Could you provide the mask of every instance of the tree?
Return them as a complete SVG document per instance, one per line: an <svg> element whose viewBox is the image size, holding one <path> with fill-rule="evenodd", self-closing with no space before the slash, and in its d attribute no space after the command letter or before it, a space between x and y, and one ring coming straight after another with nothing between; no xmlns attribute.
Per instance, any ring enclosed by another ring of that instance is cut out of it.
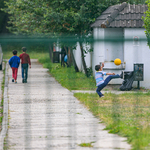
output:
<svg viewBox="0 0 150 150"><path fill-rule="evenodd" d="M148 9L145 13L145 17L142 17L142 18L144 22L144 26L146 30L145 32L148 42L149 48L150 46L150 0L148 0L146 1L148 8Z"/></svg>
<svg viewBox="0 0 150 150"><path fill-rule="evenodd" d="M35 34L42 34L51 36L60 35L65 37L66 36L74 36L76 37L76 41L79 41L81 50L82 57L82 61L85 73L87 76L87 71L86 64L84 58L84 54L83 43L87 37L87 35L91 35L91 31L90 24L94 22L97 17L108 7L115 4L122 2L124 0L68 0L49 0L51 1L43 0L38 1L36 0L9 0L9 1L5 3L7 7L4 11L10 14L10 19L9 23L12 25L7 28L12 32L18 34L26 34L30 35Z"/></svg>
<svg viewBox="0 0 150 150"><path fill-rule="evenodd" d="M79 1L61 0L63 1L56 0L48 1L44 0L40 1L32 0L33 1L28 0L24 1L20 0L14 1L16 0L9 0L9 2L5 2L8 8L4 10L10 14L11 14L9 23L13 26L8 27L11 32L18 34L35 34L39 33L59 35L59 34L68 35L76 34L76 36L81 38L81 35L83 38L83 35L88 33L90 25L94 20L96 16L93 16L98 13L99 5L95 5L95 3L98 3L98 0L87 0ZM85 73L86 73L86 68L84 58L84 53L81 45L82 61L83 59L83 61ZM91 7L90 9L88 8Z"/></svg>
<svg viewBox="0 0 150 150"><path fill-rule="evenodd" d="M147 0L128 0L127 2L131 4L145 4L145 1Z"/></svg>
<svg viewBox="0 0 150 150"><path fill-rule="evenodd" d="M8 14L3 11L0 10L0 17L1 15L0 20L0 33L8 33L8 29L7 31L6 27L8 19ZM4 8L5 7L4 4L4 0L0 0L0 8Z"/></svg>

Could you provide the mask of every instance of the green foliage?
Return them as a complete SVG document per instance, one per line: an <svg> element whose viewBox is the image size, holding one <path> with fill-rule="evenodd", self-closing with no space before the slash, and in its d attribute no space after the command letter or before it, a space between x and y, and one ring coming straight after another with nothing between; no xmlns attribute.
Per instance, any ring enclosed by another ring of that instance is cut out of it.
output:
<svg viewBox="0 0 150 150"><path fill-rule="evenodd" d="M3 79L1 85L0 90L2 90L2 96L1 94L2 99L0 99L1 100L0 105L0 124L2 124L3 116L3 107L4 97L3 99L4 95L4 91L5 81L5 68L4 66L3 75ZM6 60L4 63L6 64Z"/></svg>
<svg viewBox="0 0 150 150"><path fill-rule="evenodd" d="M145 1L147 0L127 0L126 2L130 3L131 4L145 4Z"/></svg>
<svg viewBox="0 0 150 150"><path fill-rule="evenodd" d="M99 15L108 7L111 5L116 5L114 4L120 3L127 0L86 0L78 1L80 0L75 1L71 0L60 0L62 1L54 0L49 1L45 0L38 1L36 0L28 0L24 1L20 0L9 0L4 3L8 7L2 10L10 14L10 19L9 24L12 25L7 28L12 32L19 34L19 33L28 34L35 34L42 33L47 34L54 35L57 33L62 34L78 34L83 36L84 34L88 34L90 30L90 24L94 22ZM139 2L143 0L141 0L134 0L134 2ZM128 0L129 3L132 0Z"/></svg>
<svg viewBox="0 0 150 150"><path fill-rule="evenodd" d="M3 10L9 14L10 14L9 20L9 24L8 28L10 32L17 34L33 35L40 36L47 35L47 37L64 36L68 36L73 35L79 41L81 52L82 62L85 73L87 77L89 73L86 67L86 64L84 58L83 42L88 44L88 42L87 38L91 36L92 34L91 30L92 30L90 26L103 11L110 6L113 5L123 2L119 0L64 0L49 0L51 1L43 0L39 1L35 0L23 0L25 1L19 0L9 0L5 2L6 8L2 9ZM72 47L76 44L75 43L63 42L62 41L58 39L55 43L59 43L61 42L63 46ZM139 0L134 0L136 1L136 3L141 1ZM83 39L81 42L81 38Z"/></svg>
<svg viewBox="0 0 150 150"><path fill-rule="evenodd" d="M150 46L150 0L146 0L146 1L148 8L148 9L145 13L145 17L142 17L142 18L144 21L144 26L146 30L145 33L147 37L148 41L148 45Z"/></svg>
<svg viewBox="0 0 150 150"><path fill-rule="evenodd" d="M20 55L22 52L21 48L24 47L28 48L27 49L27 52L30 56L31 59L35 59L43 57L46 55L50 56L49 55L48 48L48 44L47 44L44 42L31 42L33 43L26 41L28 42L17 42L11 41L13 42L5 42L7 43L3 42L1 43L3 51L3 55L4 53L3 58L5 59L9 59L13 56L12 53L13 50L17 50L18 51L17 55Z"/></svg>
<svg viewBox="0 0 150 150"><path fill-rule="evenodd" d="M124 1L132 3L141 3L145 1L146 0L81 0L83 1L75 0L77 1L71 0L50 0L52 1L43 0L39 1L35 0L28 0L24 1L20 0L9 0L4 2L6 7L2 9L4 11L9 14L9 25L8 27L9 31L18 34L36 35L40 34L40 36L44 34L44 35L48 35L52 37L57 35L61 36L72 35L76 37L80 36L89 35L90 32L91 34L91 30L90 26L102 12L110 6L113 5L124 2Z"/></svg>
<svg viewBox="0 0 150 150"><path fill-rule="evenodd" d="M0 33L7 33L8 32L6 28L7 23L8 19L8 14L0 10L0 17L1 15L0 20ZM4 0L0 0L0 9L5 7L4 4Z"/></svg>
<svg viewBox="0 0 150 150"><path fill-rule="evenodd" d="M90 24L94 22L99 15L107 8L112 5L113 5L124 2L134 3L136 4L145 2L145 0L81 0L83 1L75 0L77 1L71 0L50 0L52 1L43 0L39 1L35 0L25 0L27 1L21 0L9 0L5 1L5 8L4 5L4 0L1 0L0 3L2 10L9 14L9 24L8 29L12 32L18 34L44 34L52 35L61 34L77 34L81 35L88 34L90 30ZM3 14L1 18L3 18Z"/></svg>
<svg viewBox="0 0 150 150"><path fill-rule="evenodd" d="M83 143L79 144L79 146L84 147L93 147L91 143Z"/></svg>
<svg viewBox="0 0 150 150"><path fill-rule="evenodd" d="M119 0L120 3L125 2L132 4L145 4L145 1L147 0Z"/></svg>

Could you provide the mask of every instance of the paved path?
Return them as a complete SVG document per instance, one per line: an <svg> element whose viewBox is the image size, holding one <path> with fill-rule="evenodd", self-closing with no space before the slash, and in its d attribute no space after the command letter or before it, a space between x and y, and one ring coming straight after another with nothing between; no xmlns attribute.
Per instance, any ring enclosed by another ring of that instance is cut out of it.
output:
<svg viewBox="0 0 150 150"><path fill-rule="evenodd" d="M8 90L9 104L9 119L8 132L6 140L6 150L23 150L27 149L36 150L69 150L73 149L80 150L110 150L121 149L130 150L130 145L123 141L127 138L123 138L116 135L110 134L105 130L102 130L106 127L95 117L73 96L73 92L71 92L65 88L64 88L52 77L48 74L48 70L43 68L36 60L32 60L32 67L29 71L28 83L25 84L21 83L21 72L19 68L18 83L16 84L11 82L11 71L10 67L8 72L9 78ZM93 148L87 148L81 147L77 144L85 143L89 143L92 142Z"/></svg>

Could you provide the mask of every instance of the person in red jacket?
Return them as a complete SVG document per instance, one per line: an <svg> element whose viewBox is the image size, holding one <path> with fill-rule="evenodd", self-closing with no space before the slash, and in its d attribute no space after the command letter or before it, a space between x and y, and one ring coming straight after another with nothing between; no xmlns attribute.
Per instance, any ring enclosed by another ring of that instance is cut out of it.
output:
<svg viewBox="0 0 150 150"><path fill-rule="evenodd" d="M27 83L28 73L28 64L31 69L31 64L30 57L26 52L26 47L22 47L22 49L23 53L19 55L21 56L19 56L21 60L22 75L22 83Z"/></svg>

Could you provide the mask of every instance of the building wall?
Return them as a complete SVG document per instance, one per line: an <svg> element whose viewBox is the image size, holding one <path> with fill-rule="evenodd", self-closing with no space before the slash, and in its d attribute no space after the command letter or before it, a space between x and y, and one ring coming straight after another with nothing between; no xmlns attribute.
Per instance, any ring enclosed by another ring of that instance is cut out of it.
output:
<svg viewBox="0 0 150 150"><path fill-rule="evenodd" d="M104 59L105 52L104 49L105 49L104 44L104 40L103 42L104 36L104 29L102 28L94 28L93 31L94 40L95 40L93 45L92 60L92 64L93 74L94 76L95 68L94 70L95 66L96 65L100 63L100 62L104 62L105 57ZM99 40L100 38L100 42Z"/></svg>
<svg viewBox="0 0 150 150"><path fill-rule="evenodd" d="M124 63L124 57L123 40L122 42L123 34L123 29L117 28L113 29L115 28L94 28L94 32L93 33L95 41L93 47L94 48L93 51L92 62L93 76L95 72L95 65L99 64L100 62L104 62L105 65L104 70L106 72L113 72L117 74L120 74L121 72L120 66L116 66L112 61L113 61L117 58L120 58ZM122 84L123 79L116 79L118 80L113 80L109 83L112 84ZM112 39L116 39L116 41L112 41Z"/></svg>
<svg viewBox="0 0 150 150"><path fill-rule="evenodd" d="M121 28L106 28L105 31L105 62L108 62L113 61L117 58L120 58L122 62L124 61L124 57L123 44L123 29Z"/></svg>
<svg viewBox="0 0 150 150"><path fill-rule="evenodd" d="M144 81L140 81L140 86L143 87L150 89L150 77L149 79L150 71L149 67L150 61L150 50L148 46L147 45L147 40L144 31L146 30L143 28L125 28L124 31L125 42L124 43L124 60L126 63L126 71L133 71L133 64L136 63L140 63L144 64ZM134 83L134 86L138 85L137 84L136 80ZM143 40L144 39L146 40Z"/></svg>
<svg viewBox="0 0 150 150"><path fill-rule="evenodd" d="M95 65L99 64L100 62L104 62L105 64L104 71L107 72L113 72L117 74L120 74L122 70L129 71L133 71L133 64L136 63L143 63L144 65L144 81L140 81L140 86L143 87L150 89L150 78L149 80L150 71L149 67L150 61L149 56L150 58L150 50L148 46L147 45L147 40L144 31L146 30L142 28L127 28L121 29L117 28L113 29L113 28L108 29L98 28L94 28L93 33L95 41L93 45L92 60L91 59L90 53L87 54L85 58L87 66L88 67L92 66L90 62L92 61L92 64L93 76L95 72ZM78 66L80 71L83 70L82 62L81 57L81 53L79 43L77 43L76 51L75 49L74 51L74 55ZM117 42L105 41L108 37L110 38L114 37L119 39L120 38L124 37L124 42L120 41ZM118 66L114 65L114 63L109 61L116 59L114 58L120 58L123 63L122 66ZM122 84L123 79L112 80L109 84ZM133 86L137 86L137 81L135 81L133 85ZM140 40L144 38L146 39L144 40ZM88 45L82 45L85 47Z"/></svg>
<svg viewBox="0 0 150 150"><path fill-rule="evenodd" d="M142 28L126 28L122 29L116 28L105 28L107 29L99 28L94 28L94 33L93 31L94 39L96 40L101 39L105 39L105 43L104 41L95 41L94 46L93 44L94 52L93 50L92 64L93 72L95 72L94 67L94 66L100 62L105 62L104 72L115 72L116 74L120 74L122 69L117 68L120 66L115 66L113 62L109 62L115 59L116 58L120 58L123 63L122 66L123 68L125 65L125 71L134 71L133 67L134 63L140 63L144 64L144 81L140 81L140 86L143 87L150 89L150 78L149 80L150 71L149 67L150 61L149 57L150 55L150 50L148 46L147 45L147 41L144 30L146 29ZM118 38L124 37L124 42L119 41L115 43L110 41L107 41L108 38L113 38L111 37ZM121 84L123 80L113 80L109 83L112 84ZM133 86L137 86L137 81L135 81L133 85Z"/></svg>

